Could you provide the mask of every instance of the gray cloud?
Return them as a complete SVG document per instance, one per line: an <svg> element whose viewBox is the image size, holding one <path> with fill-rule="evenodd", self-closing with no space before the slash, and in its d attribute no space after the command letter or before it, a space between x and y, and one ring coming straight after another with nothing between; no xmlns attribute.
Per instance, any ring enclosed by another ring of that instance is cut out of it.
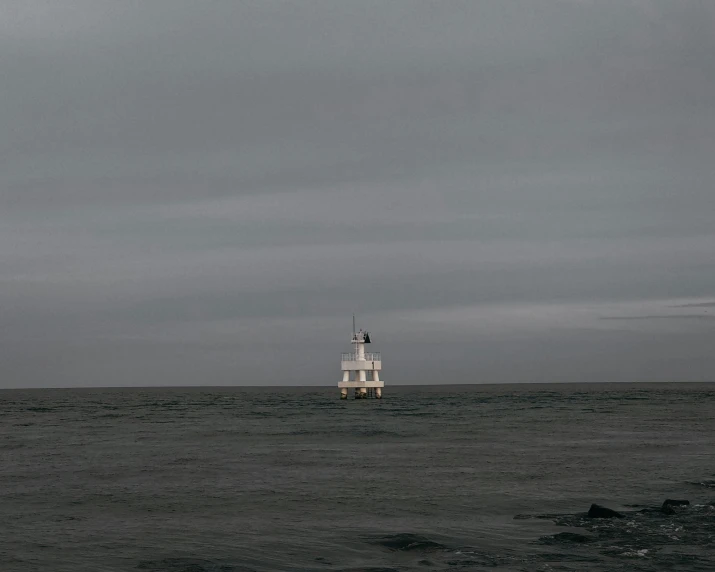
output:
<svg viewBox="0 0 715 572"><path fill-rule="evenodd" d="M627 380L712 380L714 333L708 321L671 316L668 308L708 308L715 290L715 234L712 229L715 132L715 6L711 2L530 0L436 3L416 1L194 2L0 1L0 297L2 385L79 385L333 383L352 311L376 334L392 382Z"/></svg>
<svg viewBox="0 0 715 572"><path fill-rule="evenodd" d="M600 319L607 320L642 320L665 319L674 320L686 319L709 320L715 319L715 316L687 314L680 315L656 315L634 316L605 316Z"/></svg>

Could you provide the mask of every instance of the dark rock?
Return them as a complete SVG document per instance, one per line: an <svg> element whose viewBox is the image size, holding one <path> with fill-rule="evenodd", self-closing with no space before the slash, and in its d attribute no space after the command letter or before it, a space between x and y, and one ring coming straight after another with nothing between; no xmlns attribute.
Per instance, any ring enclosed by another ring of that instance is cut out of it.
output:
<svg viewBox="0 0 715 572"><path fill-rule="evenodd" d="M622 514L609 508L601 506L596 504L592 504L588 512L587 516L590 518L625 518Z"/></svg>
<svg viewBox="0 0 715 572"><path fill-rule="evenodd" d="M682 500L666 499L661 507L665 508L667 506L687 506L691 503L687 500Z"/></svg>
<svg viewBox="0 0 715 572"><path fill-rule="evenodd" d="M675 507L679 507L688 506L690 503L686 500L682 500L666 499L660 509L660 513L667 515L673 515L678 513Z"/></svg>

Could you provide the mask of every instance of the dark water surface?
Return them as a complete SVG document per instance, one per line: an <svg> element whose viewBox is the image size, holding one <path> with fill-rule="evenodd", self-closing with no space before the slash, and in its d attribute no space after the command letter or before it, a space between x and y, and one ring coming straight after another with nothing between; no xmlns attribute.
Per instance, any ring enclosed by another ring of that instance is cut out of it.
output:
<svg viewBox="0 0 715 572"><path fill-rule="evenodd" d="M384 400L339 401L337 388L28 390L0 390L0 571L61 571L236 572L244 571L443 570L555 571L560 570L715 570L715 384L572 385L387 387ZM625 512L626 519L592 520L583 516L593 502ZM639 510L661 505L666 498L687 498L692 504L671 515Z"/></svg>

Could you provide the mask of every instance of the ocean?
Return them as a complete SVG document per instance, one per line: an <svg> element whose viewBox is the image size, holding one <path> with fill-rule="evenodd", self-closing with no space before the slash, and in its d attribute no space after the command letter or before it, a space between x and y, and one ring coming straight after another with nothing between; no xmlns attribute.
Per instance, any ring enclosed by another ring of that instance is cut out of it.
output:
<svg viewBox="0 0 715 572"><path fill-rule="evenodd" d="M709 571L715 568L715 384L554 384L538 385L386 386L384 400L339 400L338 388L191 388L0 390L0 572L144 571L149 572L340 571ZM595 519L585 516L593 502L621 512L624 518ZM659 509L667 498L690 501L666 514Z"/></svg>

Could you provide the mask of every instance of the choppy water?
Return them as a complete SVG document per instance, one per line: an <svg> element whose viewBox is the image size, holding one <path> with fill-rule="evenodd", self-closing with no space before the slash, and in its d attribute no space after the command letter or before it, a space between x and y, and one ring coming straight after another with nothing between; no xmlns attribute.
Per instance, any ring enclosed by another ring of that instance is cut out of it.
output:
<svg viewBox="0 0 715 572"><path fill-rule="evenodd" d="M149 389L0 391L0 571L133 571L160 572L484 570L517 571L598 570L715 570L715 384L575 385L388 387L383 401L339 401L337 389ZM625 512L625 519L591 520L583 515L594 502ZM640 509L660 506L665 498L686 498L692 503L672 516Z"/></svg>

